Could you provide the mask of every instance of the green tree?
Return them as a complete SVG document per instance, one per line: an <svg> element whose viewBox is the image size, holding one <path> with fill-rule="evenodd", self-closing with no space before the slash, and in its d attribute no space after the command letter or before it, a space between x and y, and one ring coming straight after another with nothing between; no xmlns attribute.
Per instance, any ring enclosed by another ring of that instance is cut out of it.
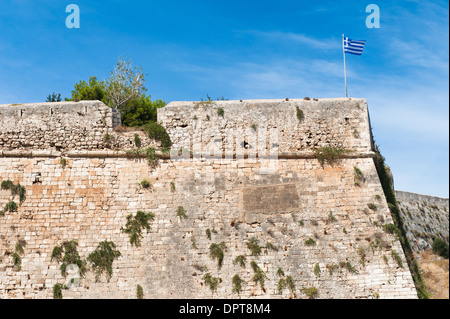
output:
<svg viewBox="0 0 450 319"><path fill-rule="evenodd" d="M98 81L96 77L94 76L89 78L89 83L83 80L76 84L75 84L74 88L71 92L71 98L66 98L66 101L81 100L97 100L105 102L106 90L105 83L102 81Z"/></svg>
<svg viewBox="0 0 450 319"><path fill-rule="evenodd" d="M61 100L61 95L60 93L56 94L54 91L53 93L48 95L46 102L60 102Z"/></svg>
<svg viewBox="0 0 450 319"><path fill-rule="evenodd" d="M109 106L115 109L123 109L129 101L131 101L139 97L144 95L147 90L144 85L145 79L141 66L134 66L131 60L127 59L124 57L120 57L114 69L111 73L110 78L105 81L106 85L106 101Z"/></svg>
<svg viewBox="0 0 450 319"><path fill-rule="evenodd" d="M161 100L151 101L150 96L142 95L137 98L130 101L122 108L122 126L130 126L132 127L145 125L149 122L156 121L157 119L157 109L165 106L167 104Z"/></svg>
<svg viewBox="0 0 450 319"><path fill-rule="evenodd" d="M133 65L132 61L121 57L118 61L109 79L100 82L95 76L90 77L88 82L83 80L75 84L70 97L65 99L66 101L93 100L97 100L101 101L112 108L119 109L122 114L122 126L137 127L144 126L157 120L157 109L163 107L167 104L161 100L151 101L151 95L144 94L147 90L144 86L145 79L142 71L142 67ZM58 96L54 94L47 97L48 101L58 100Z"/></svg>

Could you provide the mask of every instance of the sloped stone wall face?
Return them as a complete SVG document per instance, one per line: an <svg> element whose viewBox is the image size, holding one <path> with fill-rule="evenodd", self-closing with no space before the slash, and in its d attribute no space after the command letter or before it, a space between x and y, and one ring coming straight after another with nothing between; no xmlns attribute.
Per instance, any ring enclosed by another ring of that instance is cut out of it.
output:
<svg viewBox="0 0 450 319"><path fill-rule="evenodd" d="M57 283L65 283L70 279L62 276L57 262L50 259L52 249L64 241L78 240L80 257L85 258L104 240L113 241L122 255L113 263L113 275L108 284L104 276L97 283L91 270L77 287L62 291L65 298L136 298L136 285L141 285L147 298L220 298L239 297L232 293L232 277L237 274L246 281L239 296L246 298L286 298L294 295L286 288L278 295L278 267L295 280L297 298L307 297L299 289L306 287L317 287L320 298L415 298L416 293L399 241L376 225L392 222L373 163L372 159L343 159L338 166L322 168L316 159L279 160L275 174L260 174L261 164L221 160L216 162L187 161L179 162L164 161L153 171L144 159L108 158L74 158L68 159L68 164L63 170L57 158L0 158L1 175L26 187L27 197L17 212L7 212L0 222L0 298L52 298L52 287ZM128 235L121 231L128 214L134 214L139 210L156 214L149 233L145 232L141 247L131 246ZM210 258L209 248L211 244L225 242L223 266L219 269L217 260ZM19 239L25 242L20 272L15 268L10 255ZM252 280L254 273L249 264L254 260L266 274L265 291ZM261 256L252 256L246 244L251 237L257 238L262 249ZM222 279L214 293L204 283L203 276L207 273ZM354 166L359 167L366 177L365 185L354 186ZM278 204L265 205L254 194L264 195L269 190L273 201L277 195ZM238 255L245 255L247 262L244 268L232 262ZM0 191L0 202L3 206L10 197L9 191ZM175 214L179 206L185 208L188 219L181 219ZM402 257L402 268L391 258L392 249ZM357 274L335 265L348 262L357 270ZM138 182L145 177L150 181L151 189L143 189ZM41 173L41 182L32 184L33 173ZM315 241L315 246L304 245L309 238ZM316 263L320 268L320 274L313 273ZM376 211L368 208L370 202L377 206ZM211 231L211 239L207 238L206 229ZM270 242L275 249L266 248ZM361 253L364 249L364 266Z"/></svg>
<svg viewBox="0 0 450 319"><path fill-rule="evenodd" d="M434 238L438 237L448 242L449 240L449 199L399 191L395 192L404 225L407 232L407 236L413 249L418 252L422 251L426 249L431 249Z"/></svg>
<svg viewBox="0 0 450 319"><path fill-rule="evenodd" d="M16 211L5 211L0 218L0 298L52 298L55 284L66 284L69 288L62 291L64 298L136 298L137 285L143 286L144 298L308 298L307 288L316 288L317 298L418 298L399 240L383 230L383 225L393 223L375 168L370 147L370 132L365 101L293 101L284 114L279 101L271 106L279 109L278 118L296 118L281 131L281 120L274 126L279 132L279 158L208 158L195 156L195 151L185 158L160 158L157 167L151 167L145 158L123 156L118 145L113 152L99 144L91 149L64 148L60 150L21 146L16 149L4 139L0 154L0 182L10 180L25 187L26 198ZM97 281L91 269L78 282L76 268L72 269L67 277L62 276L59 263L51 258L53 248L71 240L77 240L80 257L85 260L101 241L112 241L122 255L114 261L110 281L103 274ZM158 113L158 120L164 125L175 144L174 150L195 144L194 127L186 120L194 117L195 107L180 114L169 104L167 109ZM155 216L149 231L144 230L141 246L131 245L129 235L123 232L128 216L139 211L152 212ZM313 147L332 144L354 150L351 154L330 165L310 156ZM331 124L326 124L324 139L314 140L302 135L305 128L297 123L296 106L303 109L305 117L301 123L313 129L315 121L323 123L340 123L333 134ZM223 128L252 125L234 122L230 116L237 102L226 101L215 105L224 109ZM259 102L246 101L240 116L249 120L253 109L258 108L265 113ZM209 254L212 243L224 248L222 266ZM10 201L19 199L6 189L0 191L0 209ZM306 147L289 146L288 140L296 139L298 134L311 144ZM254 237L257 241L262 253L256 256L247 245ZM18 241L22 246L20 270L13 258ZM233 291L232 279L237 274L243 281L240 293ZM328 120L325 110L340 105L348 111L333 111L334 120ZM286 280L290 275L296 288L279 287L280 278ZM217 285L213 291L204 279L207 274L217 279ZM263 272L264 283L255 280L255 263ZM355 167L365 176L355 183ZM245 266L235 262L237 256L245 256ZM179 208L184 209L187 219L176 216ZM151 187L143 188L139 182L147 178ZM258 125L269 127L266 116ZM61 155L66 157L66 166L61 165ZM111 112L105 122L113 123ZM202 139L200 144L205 146L211 141ZM187 122L177 122L182 115ZM301 103L315 103L307 107ZM273 147L269 142L266 151Z"/></svg>

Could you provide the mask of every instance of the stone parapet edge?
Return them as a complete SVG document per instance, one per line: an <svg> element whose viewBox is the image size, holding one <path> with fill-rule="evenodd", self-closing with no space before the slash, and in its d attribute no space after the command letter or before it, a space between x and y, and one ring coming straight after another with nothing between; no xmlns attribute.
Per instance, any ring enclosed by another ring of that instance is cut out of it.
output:
<svg viewBox="0 0 450 319"><path fill-rule="evenodd" d="M28 151L17 150L9 151L0 150L0 157L49 157L51 158L64 157L108 158L115 158L119 157L132 158L146 158L146 154L133 154L131 155L125 151L107 151L103 150L93 151L70 151L66 152L54 151L42 151L38 150ZM283 152L278 154L259 156L256 154L250 154L252 158L270 159L274 160L279 159L303 159L316 158L315 152L297 152L293 153L287 152ZM216 159L245 159L249 158L249 154L226 154L219 157L205 157L205 154L190 152L190 155L176 156L173 158L180 160L188 157L193 158ZM354 152L340 156L341 159L350 158L375 158L375 153L371 151L367 152ZM165 159L169 159L171 158L170 154L161 152L156 152L157 157Z"/></svg>

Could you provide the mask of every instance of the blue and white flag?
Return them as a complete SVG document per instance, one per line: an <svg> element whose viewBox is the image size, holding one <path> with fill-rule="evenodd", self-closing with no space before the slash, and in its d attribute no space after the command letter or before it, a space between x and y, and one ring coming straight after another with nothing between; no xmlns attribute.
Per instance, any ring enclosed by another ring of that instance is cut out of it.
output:
<svg viewBox="0 0 450 319"><path fill-rule="evenodd" d="M344 37L344 52L349 53L356 55L361 55L363 51L364 46L366 41L364 40L352 40L347 37Z"/></svg>

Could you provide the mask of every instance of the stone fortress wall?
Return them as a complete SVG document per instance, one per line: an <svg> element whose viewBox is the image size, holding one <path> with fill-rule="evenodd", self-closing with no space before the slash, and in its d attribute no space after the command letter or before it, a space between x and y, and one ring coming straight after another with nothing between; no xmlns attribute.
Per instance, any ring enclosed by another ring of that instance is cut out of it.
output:
<svg viewBox="0 0 450 319"><path fill-rule="evenodd" d="M403 221L407 232L407 236L413 249L418 252L428 249L432 249L432 244L435 237L439 237L449 242L449 199L426 195L400 191L396 191L395 194Z"/></svg>
<svg viewBox="0 0 450 319"><path fill-rule="evenodd" d="M316 288L318 298L417 298L414 284L398 239L383 230L382 225L392 221L372 157L367 101L358 99L306 99L199 102L173 102L158 111L158 120L167 130L173 142L171 157L161 157L156 167L151 167L144 157L127 157L124 151L132 149L134 133L142 137L144 147L159 146L158 142L149 140L139 131L124 132L113 126L113 112L99 102L77 102L47 103L18 106L0 105L0 181L10 180L25 187L26 198L15 212L5 212L0 218L0 298L52 298L54 284L68 284L70 288L62 291L64 298L136 298L136 286L141 285L145 298L308 298L308 288ZM104 240L113 241L122 256L114 261L112 277L108 280L103 274L97 281L91 269L77 284L69 284L77 273L62 277L59 263L51 258L53 248L69 240L77 240L79 256L84 259ZM152 212L155 217L148 232L144 230L141 247L131 246L128 234L121 231L130 215L138 211ZM314 157L313 148L331 145L351 150L336 164L321 163ZM212 243L223 247L223 262L221 266L209 255ZM9 190L0 190L0 208L12 200L19 201ZM14 264L12 255L18 242L23 246L20 269ZM261 249L261 255L253 255L247 244L251 238L256 238ZM293 279L296 289L278 289L280 281L288 276ZM240 294L234 293L232 279L236 274L243 280ZM256 280L252 262L256 263L264 275L264 284ZM204 279L206 274L218 279L216 289L212 291ZM355 183L355 167L361 171L364 177L359 183ZM234 262L237 256L245 256L245 266ZM177 217L177 211L182 206L187 218ZM143 178L150 182L150 188L143 188L140 183ZM68 160L65 166L60 163L63 157Z"/></svg>

